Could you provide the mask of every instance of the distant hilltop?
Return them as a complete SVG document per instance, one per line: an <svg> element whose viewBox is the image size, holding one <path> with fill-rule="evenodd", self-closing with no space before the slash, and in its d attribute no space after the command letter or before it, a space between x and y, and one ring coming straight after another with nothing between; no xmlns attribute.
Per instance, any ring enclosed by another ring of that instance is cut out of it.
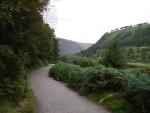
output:
<svg viewBox="0 0 150 113"><path fill-rule="evenodd" d="M135 47L146 46L150 46L150 24L148 23L143 23L135 25L134 25L122 27L117 29L113 30L110 32L105 33L98 41L89 48L86 50L80 53L87 56L89 56L95 54L96 52L106 48L112 40L116 39L120 42L122 47L128 47L132 46Z"/></svg>
<svg viewBox="0 0 150 113"><path fill-rule="evenodd" d="M91 46L93 45L90 43L82 43L69 40L61 38L56 38L58 39L58 43L59 53L61 55L69 55L81 52L82 51L87 49Z"/></svg>

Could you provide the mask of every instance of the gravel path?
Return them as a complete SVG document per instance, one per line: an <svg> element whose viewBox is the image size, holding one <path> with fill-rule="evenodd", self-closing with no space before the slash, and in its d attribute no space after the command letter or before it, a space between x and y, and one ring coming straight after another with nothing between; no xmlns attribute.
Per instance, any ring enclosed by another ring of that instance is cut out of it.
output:
<svg viewBox="0 0 150 113"><path fill-rule="evenodd" d="M39 113L110 113L102 107L97 105L89 100L82 96L80 96L75 92L66 87L63 83L56 81L49 77L48 76L48 71L51 66L47 66L49 67L45 67L33 72L29 78L29 83L34 92L36 101L36 112Z"/></svg>

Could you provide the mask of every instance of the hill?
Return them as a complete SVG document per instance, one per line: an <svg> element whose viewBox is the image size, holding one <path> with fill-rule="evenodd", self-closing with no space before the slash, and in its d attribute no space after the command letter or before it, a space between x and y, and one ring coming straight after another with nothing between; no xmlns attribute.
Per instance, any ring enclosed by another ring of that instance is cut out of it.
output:
<svg viewBox="0 0 150 113"><path fill-rule="evenodd" d="M58 42L59 52L60 55L68 55L78 53L82 51L87 49L88 48L93 44L89 43L82 43L73 41L60 38L58 38Z"/></svg>
<svg viewBox="0 0 150 113"><path fill-rule="evenodd" d="M132 26L126 26L118 29L112 30L112 31L108 33L108 32L103 35L98 41L89 48L86 50L80 53L87 56L88 56L92 55L98 51L99 51L107 47L111 41L116 39L120 41L120 42L123 47L137 47L146 46L150 46L150 24L146 23L141 23L143 24L139 24Z"/></svg>

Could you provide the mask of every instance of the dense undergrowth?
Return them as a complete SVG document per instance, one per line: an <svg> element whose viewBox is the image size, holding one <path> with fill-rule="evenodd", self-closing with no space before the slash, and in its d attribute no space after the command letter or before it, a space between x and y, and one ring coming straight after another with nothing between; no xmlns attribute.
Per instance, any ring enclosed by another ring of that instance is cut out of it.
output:
<svg viewBox="0 0 150 113"><path fill-rule="evenodd" d="M48 64L48 62L46 61L39 60L34 64L32 64L32 67L25 67L20 69L20 72L17 79L12 78L5 79L8 80L5 85L3 82L5 80L4 76L3 78L0 85L1 93L0 109L0 113L35 113L35 104L34 95L32 91L29 87L27 83L27 79L29 74L34 70L44 66ZM9 80L9 79L13 81L11 83ZM14 76L16 76L15 74ZM8 62L8 59L7 60Z"/></svg>
<svg viewBox="0 0 150 113"><path fill-rule="evenodd" d="M35 113L35 109L34 100L35 102L34 98L33 93L31 89L27 89L29 90L25 93L24 99L23 97L22 101L19 101L18 103L10 101L6 100L8 101L5 100L1 101L0 104L0 113Z"/></svg>
<svg viewBox="0 0 150 113"><path fill-rule="evenodd" d="M87 57L82 57L75 55L61 55L63 56L59 56L59 60L65 62L74 64L79 65L82 67L88 67L93 66L99 63L99 59L95 59Z"/></svg>
<svg viewBox="0 0 150 113"><path fill-rule="evenodd" d="M55 79L61 81L65 82L68 86L77 91L82 95L86 95L93 100L98 102L102 104L116 113L149 113L150 109L150 101L149 97L150 93L150 76L140 73L133 74L126 71L112 68L107 68L102 65L97 65L93 67L89 67L83 68L77 65L70 64L64 63L58 63L49 70L49 75Z"/></svg>

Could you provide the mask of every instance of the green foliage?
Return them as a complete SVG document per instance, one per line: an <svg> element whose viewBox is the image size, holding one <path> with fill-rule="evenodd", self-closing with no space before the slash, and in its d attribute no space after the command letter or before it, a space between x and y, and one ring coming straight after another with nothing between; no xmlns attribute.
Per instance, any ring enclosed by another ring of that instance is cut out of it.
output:
<svg viewBox="0 0 150 113"><path fill-rule="evenodd" d="M83 72L82 68L78 67L79 66L76 66L72 67L71 71L66 82L67 82L68 86L72 87L73 89L78 90L81 88L83 81L82 83L83 79L82 72Z"/></svg>
<svg viewBox="0 0 150 113"><path fill-rule="evenodd" d="M107 89L116 91L119 90L123 90L124 88L124 81L123 76L125 76L125 72L123 70L119 70L112 68L106 68L105 71L105 80L109 81L108 82L106 89L107 87Z"/></svg>
<svg viewBox="0 0 150 113"><path fill-rule="evenodd" d="M54 59L54 57L57 57L57 40L55 39L54 30L47 25L49 24L44 24L42 14L42 10L45 6L43 5L46 5L48 0L42 0L42 2L31 0L19 0L13 1L5 0L7 1L2 1L0 4L0 25L1 29L0 34L1 39L0 41L0 45L8 45L12 47L17 55L22 57L19 57L22 62L22 60L26 61L21 63L27 65L31 65L33 60L38 58L43 60L44 59Z"/></svg>
<svg viewBox="0 0 150 113"><path fill-rule="evenodd" d="M0 82L0 98L3 99L5 98L10 99L14 99L22 97L24 94L26 89L25 80L19 75L21 75L21 71L17 55L12 51L10 47L6 46L0 46L0 75L1 73L0 77L1 81Z"/></svg>
<svg viewBox="0 0 150 113"><path fill-rule="evenodd" d="M150 97L149 99L150 91L150 76L146 75L144 75L140 74L142 75L133 76L129 76L126 78L127 82L126 88L127 90L127 96L128 100L129 100L135 104L139 110L143 113L149 113L150 109Z"/></svg>
<svg viewBox="0 0 150 113"><path fill-rule="evenodd" d="M82 74L82 70L79 66L70 64L62 63L58 63L58 64L52 67L49 71L49 75L52 77L54 77L54 79L64 81L71 87L77 90L78 88L79 90L81 80L82 80L81 76Z"/></svg>
<svg viewBox="0 0 150 113"><path fill-rule="evenodd" d="M119 40L121 44L122 47L132 47L149 46L150 44L150 24L146 23L141 23L143 24L139 24L132 26L126 26L118 29L112 30L112 31L108 33L108 32L103 35L100 39L100 40L95 43L97 44L95 44L86 50L82 52L81 51L81 55L87 56L91 56L97 52L97 51L101 51L101 50L106 48L110 45L108 44L114 40Z"/></svg>
<svg viewBox="0 0 150 113"><path fill-rule="evenodd" d="M131 104L126 101L120 94L108 94L110 95L106 95L106 97L103 97L107 99L103 99L105 100L101 103L105 105L103 106L106 106L112 110L113 112L118 113L131 113L135 112L133 108L134 108Z"/></svg>
<svg viewBox="0 0 150 113"><path fill-rule="evenodd" d="M51 76L55 78L53 79L64 81L71 87L79 91L80 91L81 94L87 94L90 92L100 92L106 90L120 90L123 86L123 81L124 83L122 76L123 76L123 72L112 68L105 68L105 67L101 65L96 65L98 66L92 67L82 68L76 65L63 63L58 63L49 70L50 77Z"/></svg>
<svg viewBox="0 0 150 113"><path fill-rule="evenodd" d="M0 68L1 78L3 75L3 77L7 76L6 77L10 76L11 78L15 79L20 72L20 67L17 55L15 54L9 46L4 46L0 45ZM9 69L10 69L10 71L6 71Z"/></svg>
<svg viewBox="0 0 150 113"><path fill-rule="evenodd" d="M63 80L63 81L68 79L70 73L72 69L73 67L74 69L74 66L70 64L68 65L67 65L64 63L58 63L58 64L53 66L49 72L50 76L54 77L54 79L59 80Z"/></svg>
<svg viewBox="0 0 150 113"><path fill-rule="evenodd" d="M82 67L88 67L93 66L97 64L97 61L91 58L83 57L85 58L80 58L79 66L80 65Z"/></svg>
<svg viewBox="0 0 150 113"><path fill-rule="evenodd" d="M129 47L125 48L127 52L127 56L129 60L136 62L141 62L142 61L149 62L150 60L150 54L149 50L150 52L150 47L148 46L145 46L141 47Z"/></svg>
<svg viewBox="0 0 150 113"><path fill-rule="evenodd" d="M141 68L150 69L150 65L145 63L128 63L129 68L130 67L137 68Z"/></svg>
<svg viewBox="0 0 150 113"><path fill-rule="evenodd" d="M5 101L7 100L3 101L0 101L0 113L35 113L34 101L35 101L33 97L33 92L31 90L27 90L29 91L25 94L25 98L16 104L15 102Z"/></svg>
<svg viewBox="0 0 150 113"><path fill-rule="evenodd" d="M41 0L43 1L35 0L1 0L0 3L0 29L1 27L0 34L0 80L1 78L0 85L0 99L10 99L17 100L24 96L24 95L26 91L27 84L25 79L26 77L24 76L26 71L25 69L29 69L29 70L36 65L40 65L40 66L44 64L43 62L50 60L57 59L58 52L57 45L57 41L55 38L54 31L49 25L44 23L42 15L43 11L46 7L48 0Z"/></svg>
<svg viewBox="0 0 150 113"><path fill-rule="evenodd" d="M119 113L124 113L127 109L127 113L131 113L133 112L140 111L140 113L148 113L150 109L150 102L149 98L150 92L150 77L147 75L139 73L129 73L128 71L115 69L113 68L107 68L101 65L97 65L93 67L90 67L82 68L76 65L64 63L61 63L57 64L49 70L49 75L53 77L54 77L54 79L63 81L67 83L67 85L76 90L81 94L84 95L99 94L100 96L101 97L96 96L91 98L95 98L96 102L99 99L100 102L109 108L114 112ZM115 92L118 94L110 94L100 95L106 92Z"/></svg>
<svg viewBox="0 0 150 113"><path fill-rule="evenodd" d="M60 55L59 60L67 63L70 63L78 65L82 67L88 67L93 66L97 64L97 60L92 59L94 58L85 57L81 57L73 55L68 55L70 56L61 56Z"/></svg>
<svg viewBox="0 0 150 113"><path fill-rule="evenodd" d="M83 85L80 92L83 94L87 94L91 92L102 92L100 91L104 90L105 87L107 83L108 82L104 80L104 77L105 67L104 67L100 65L99 66L91 67L84 69L83 77L84 75Z"/></svg>
<svg viewBox="0 0 150 113"><path fill-rule="evenodd" d="M87 96L92 100L101 104L105 106L106 108L111 109L112 112L115 113L133 113L133 112L135 113L134 108L132 105L125 100L120 92L111 92L107 91L107 92L96 93L92 93Z"/></svg>
<svg viewBox="0 0 150 113"><path fill-rule="evenodd" d="M105 53L104 59L103 60L103 64L107 66L111 66L115 68L124 68L126 64L126 57L124 53L125 52L120 46L119 42L116 40L114 40L109 46L106 52Z"/></svg>

